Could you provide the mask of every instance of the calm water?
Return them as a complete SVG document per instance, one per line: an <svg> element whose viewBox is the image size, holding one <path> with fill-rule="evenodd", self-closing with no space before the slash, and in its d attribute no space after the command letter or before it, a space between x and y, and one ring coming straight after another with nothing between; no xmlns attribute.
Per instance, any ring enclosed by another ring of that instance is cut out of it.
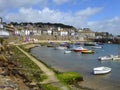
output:
<svg viewBox="0 0 120 90"><path fill-rule="evenodd" d="M79 73L83 75L84 77L84 81L79 84L85 87L87 83L87 86L94 89L95 90L120 90L120 60L116 61L106 61L102 62L98 60L98 57L101 56L108 55L112 54L117 55L119 51L118 45L114 44L105 44L102 49L95 49L95 54L84 54L73 52L68 54L64 54L64 50L55 50L54 48L40 47L36 47L32 49L31 48L31 53L36 57L44 62L49 66L56 69L56 70L63 71L74 71ZM94 75L92 74L92 70L94 67L98 67L99 66L107 66L112 68L112 72L108 74L102 75ZM86 48L88 48L90 49L91 47L86 46Z"/></svg>

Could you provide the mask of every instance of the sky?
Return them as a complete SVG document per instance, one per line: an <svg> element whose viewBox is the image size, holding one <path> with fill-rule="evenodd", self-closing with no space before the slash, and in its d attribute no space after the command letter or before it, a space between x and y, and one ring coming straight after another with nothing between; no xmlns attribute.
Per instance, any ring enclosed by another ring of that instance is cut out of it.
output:
<svg viewBox="0 0 120 90"><path fill-rule="evenodd" d="M31 22L36 23L34 22L39 22L48 23L46 22L55 23L62 23L64 24L73 26L77 28L89 28L93 31L98 32L108 32L111 34L116 35L120 35L120 4L120 0L0 0L0 17L2 17L4 22Z"/></svg>

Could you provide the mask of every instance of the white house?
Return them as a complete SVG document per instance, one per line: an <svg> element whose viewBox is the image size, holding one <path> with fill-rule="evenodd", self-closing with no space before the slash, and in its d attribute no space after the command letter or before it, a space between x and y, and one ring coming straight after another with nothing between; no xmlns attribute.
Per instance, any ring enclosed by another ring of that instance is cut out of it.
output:
<svg viewBox="0 0 120 90"><path fill-rule="evenodd" d="M59 32L60 36L67 36L68 35L68 31L63 31L63 30Z"/></svg>
<svg viewBox="0 0 120 90"><path fill-rule="evenodd" d="M4 38L5 37L9 37L9 32L5 30L0 30L0 37Z"/></svg>

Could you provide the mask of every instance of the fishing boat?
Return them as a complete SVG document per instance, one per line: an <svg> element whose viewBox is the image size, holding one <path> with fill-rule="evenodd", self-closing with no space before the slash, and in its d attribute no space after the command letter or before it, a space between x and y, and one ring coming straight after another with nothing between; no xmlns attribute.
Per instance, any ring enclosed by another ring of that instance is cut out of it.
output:
<svg viewBox="0 0 120 90"><path fill-rule="evenodd" d="M84 51L81 51L82 54L92 54L96 51L92 50L88 50Z"/></svg>
<svg viewBox="0 0 120 90"><path fill-rule="evenodd" d="M95 75L100 74L105 74L111 72L112 69L108 67L102 66L100 67L93 68L93 72Z"/></svg>
<svg viewBox="0 0 120 90"><path fill-rule="evenodd" d="M78 52L87 51L87 49L82 47L82 46L78 47L77 47L73 49L73 51Z"/></svg>

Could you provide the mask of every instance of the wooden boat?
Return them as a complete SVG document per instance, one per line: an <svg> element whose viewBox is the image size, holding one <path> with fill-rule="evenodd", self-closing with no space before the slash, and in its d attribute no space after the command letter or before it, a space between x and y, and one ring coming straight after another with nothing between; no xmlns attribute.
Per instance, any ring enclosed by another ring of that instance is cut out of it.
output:
<svg viewBox="0 0 120 90"><path fill-rule="evenodd" d="M76 47L78 48L74 48L73 51L78 52L87 51L87 49L82 47Z"/></svg>
<svg viewBox="0 0 120 90"><path fill-rule="evenodd" d="M96 51L92 50L89 50L85 51L81 51L82 54L92 54Z"/></svg>
<svg viewBox="0 0 120 90"><path fill-rule="evenodd" d="M93 68L93 73L97 75L98 74L105 74L111 72L112 69L108 67L102 66L100 67Z"/></svg>

